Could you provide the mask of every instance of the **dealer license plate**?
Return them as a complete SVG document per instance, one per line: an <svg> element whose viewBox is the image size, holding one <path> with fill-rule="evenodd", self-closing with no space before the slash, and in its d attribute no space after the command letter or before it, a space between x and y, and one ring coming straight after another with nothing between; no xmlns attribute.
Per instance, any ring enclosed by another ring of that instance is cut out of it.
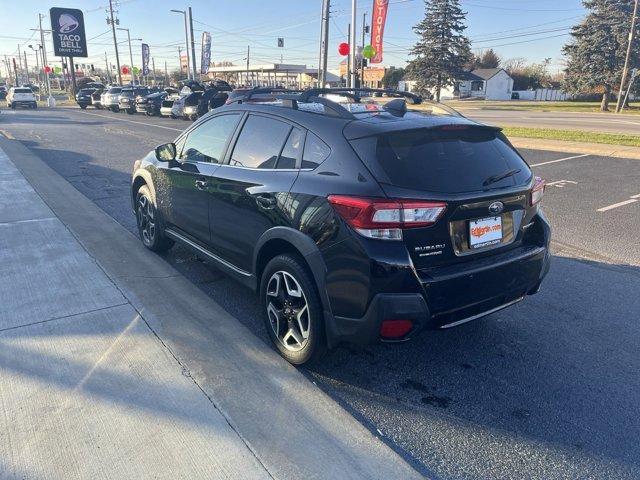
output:
<svg viewBox="0 0 640 480"><path fill-rule="evenodd" d="M502 228L502 216L495 216L469 221L469 245L471 249L477 249L501 243L503 237Z"/></svg>

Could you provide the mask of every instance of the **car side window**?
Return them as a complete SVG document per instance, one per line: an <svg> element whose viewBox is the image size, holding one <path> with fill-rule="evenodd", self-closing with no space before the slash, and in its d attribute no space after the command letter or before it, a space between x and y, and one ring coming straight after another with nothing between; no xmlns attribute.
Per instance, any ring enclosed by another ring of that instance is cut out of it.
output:
<svg viewBox="0 0 640 480"><path fill-rule="evenodd" d="M187 136L179 158L181 161L215 163L219 163L223 160L222 157L226 143L234 131L242 114L228 114L215 117L194 128Z"/></svg>
<svg viewBox="0 0 640 480"><path fill-rule="evenodd" d="M289 124L271 118L255 115L250 115L244 125L236 143L230 160L229 165L250 168L268 169L275 168L276 163L291 128Z"/></svg>
<svg viewBox="0 0 640 480"><path fill-rule="evenodd" d="M306 169L311 169L315 168L319 165L329 156L331 151L329 147L319 138L314 134L308 131L305 143L302 163L301 168Z"/></svg>
<svg viewBox="0 0 640 480"><path fill-rule="evenodd" d="M277 163L276 169L295 169L299 157L303 147L304 139L304 132L300 129L293 126Z"/></svg>

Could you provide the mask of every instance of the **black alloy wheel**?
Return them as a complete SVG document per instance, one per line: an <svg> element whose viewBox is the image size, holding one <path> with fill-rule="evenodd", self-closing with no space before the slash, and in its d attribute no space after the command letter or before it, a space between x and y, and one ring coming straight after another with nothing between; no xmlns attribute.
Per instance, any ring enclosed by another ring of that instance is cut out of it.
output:
<svg viewBox="0 0 640 480"><path fill-rule="evenodd" d="M283 357L293 364L300 365L318 360L325 350L323 313L315 284L301 259L292 255L279 255L272 259L265 268L262 275L260 293L263 307L266 328L273 343Z"/></svg>
<svg viewBox="0 0 640 480"><path fill-rule="evenodd" d="M153 251L159 252L166 251L174 245L174 241L165 237L161 216L157 210L149 189L147 185L143 185L138 191L136 198L136 218L139 235L145 247Z"/></svg>

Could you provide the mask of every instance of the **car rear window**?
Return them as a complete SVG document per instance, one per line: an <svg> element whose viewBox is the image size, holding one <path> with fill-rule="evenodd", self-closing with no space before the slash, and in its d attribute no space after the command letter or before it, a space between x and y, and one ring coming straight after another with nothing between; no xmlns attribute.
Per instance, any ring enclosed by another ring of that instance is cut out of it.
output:
<svg viewBox="0 0 640 480"><path fill-rule="evenodd" d="M112 94L116 93L120 93L122 90L121 88L113 87L115 88L110 88L108 91L108 93Z"/></svg>
<svg viewBox="0 0 640 480"><path fill-rule="evenodd" d="M362 159L379 181L401 187L441 193L464 193L524 184L530 180L531 172L526 163L508 143L505 137L498 130L483 128L467 128L450 130L436 129L425 129L395 132L352 141L354 147ZM508 172L513 173L500 181L495 179Z"/></svg>
<svg viewBox="0 0 640 480"><path fill-rule="evenodd" d="M14 93L33 93L31 89L27 88L16 88L15 90L14 88Z"/></svg>

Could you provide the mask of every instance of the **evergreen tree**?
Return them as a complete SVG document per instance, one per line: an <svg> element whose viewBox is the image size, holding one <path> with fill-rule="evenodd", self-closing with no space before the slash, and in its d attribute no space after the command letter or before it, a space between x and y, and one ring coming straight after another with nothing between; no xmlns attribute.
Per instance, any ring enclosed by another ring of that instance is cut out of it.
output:
<svg viewBox="0 0 640 480"><path fill-rule="evenodd" d="M563 51L567 58L567 64L564 88L571 93L582 93L597 90L603 92L601 110L607 111L612 92L621 80L622 72L631 23L634 0L583 0L583 4L589 11L588 16L571 30L572 40L564 47ZM640 55L640 24L638 28L632 58L631 67L638 67Z"/></svg>
<svg viewBox="0 0 640 480"><path fill-rule="evenodd" d="M496 68L500 67L501 59L494 50L490 48L479 55L476 60L476 68Z"/></svg>
<svg viewBox="0 0 640 480"><path fill-rule="evenodd" d="M439 101L442 88L455 85L457 81L472 57L469 40L464 34L466 27L464 23L466 12L462 11L458 0L425 0L425 18L413 28L420 38L409 54L414 57L408 64L407 71L410 77L417 81L416 91L424 94L434 91L436 100Z"/></svg>

